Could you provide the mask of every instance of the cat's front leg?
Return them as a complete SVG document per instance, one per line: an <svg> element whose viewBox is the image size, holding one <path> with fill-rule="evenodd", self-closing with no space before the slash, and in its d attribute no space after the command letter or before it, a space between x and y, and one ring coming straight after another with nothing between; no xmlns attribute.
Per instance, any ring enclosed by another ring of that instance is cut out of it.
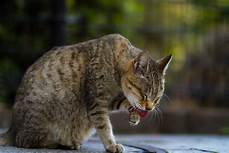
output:
<svg viewBox="0 0 229 153"><path fill-rule="evenodd" d="M113 153L120 153L124 151L124 147L120 144L116 144L116 142L113 134L112 127L109 117L108 112L108 108L103 107L98 104L101 104L101 100L97 100L99 101L95 101L95 105L98 107L96 107L92 110L90 110L89 115L90 119L93 123L96 129L96 131L102 142L106 150L107 151Z"/></svg>

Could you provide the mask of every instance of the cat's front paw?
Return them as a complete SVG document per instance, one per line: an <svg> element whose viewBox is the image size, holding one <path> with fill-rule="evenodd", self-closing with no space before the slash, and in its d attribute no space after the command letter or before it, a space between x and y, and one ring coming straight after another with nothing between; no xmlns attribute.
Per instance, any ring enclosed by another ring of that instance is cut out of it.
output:
<svg viewBox="0 0 229 153"><path fill-rule="evenodd" d="M109 145L106 149L107 152L114 153L123 153L124 152L124 148L123 145L119 144L112 144L114 145Z"/></svg>
<svg viewBox="0 0 229 153"><path fill-rule="evenodd" d="M129 123L131 126L135 126L139 123L141 118L137 112L131 112L129 115Z"/></svg>
<svg viewBox="0 0 229 153"><path fill-rule="evenodd" d="M82 145L73 145L75 146L71 146L70 149L75 150L80 150L81 146Z"/></svg>

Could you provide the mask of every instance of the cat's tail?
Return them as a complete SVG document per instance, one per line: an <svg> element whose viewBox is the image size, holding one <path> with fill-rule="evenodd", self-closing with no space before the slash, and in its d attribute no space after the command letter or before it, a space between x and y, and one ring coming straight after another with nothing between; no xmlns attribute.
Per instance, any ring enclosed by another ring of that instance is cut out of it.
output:
<svg viewBox="0 0 229 153"><path fill-rule="evenodd" d="M8 131L6 133L0 134L0 146L4 146L13 145L13 131L11 126Z"/></svg>

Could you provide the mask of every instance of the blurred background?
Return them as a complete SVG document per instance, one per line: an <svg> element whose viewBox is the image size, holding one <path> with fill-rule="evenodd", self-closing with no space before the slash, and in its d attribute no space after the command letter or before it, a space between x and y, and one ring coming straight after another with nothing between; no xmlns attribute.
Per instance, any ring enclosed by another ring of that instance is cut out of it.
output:
<svg viewBox="0 0 229 153"><path fill-rule="evenodd" d="M150 51L155 59L172 53L174 58L168 70L166 78L166 88L165 95L161 101L161 112L154 113L143 119L141 124L135 127L130 127L128 123L128 115L123 113L116 115L112 115L112 119L115 133L200 133L229 134L229 24L229 0L131 0L19 0L0 0L0 127L5 127L9 126L11 108L13 104L16 90L24 73L29 66L39 57L54 46L72 44L112 33L119 33L129 39L136 47Z"/></svg>

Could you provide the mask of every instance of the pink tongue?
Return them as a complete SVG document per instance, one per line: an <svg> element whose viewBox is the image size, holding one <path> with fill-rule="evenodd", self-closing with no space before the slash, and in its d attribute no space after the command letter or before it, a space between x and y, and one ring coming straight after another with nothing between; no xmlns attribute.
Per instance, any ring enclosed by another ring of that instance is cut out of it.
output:
<svg viewBox="0 0 229 153"><path fill-rule="evenodd" d="M136 109L135 110L132 106L129 110L129 112L131 112L135 111L139 114L141 118L145 117L148 113L147 111L143 111Z"/></svg>
<svg viewBox="0 0 229 153"><path fill-rule="evenodd" d="M141 118L145 117L148 113L149 112L144 111L134 110L137 111Z"/></svg>

